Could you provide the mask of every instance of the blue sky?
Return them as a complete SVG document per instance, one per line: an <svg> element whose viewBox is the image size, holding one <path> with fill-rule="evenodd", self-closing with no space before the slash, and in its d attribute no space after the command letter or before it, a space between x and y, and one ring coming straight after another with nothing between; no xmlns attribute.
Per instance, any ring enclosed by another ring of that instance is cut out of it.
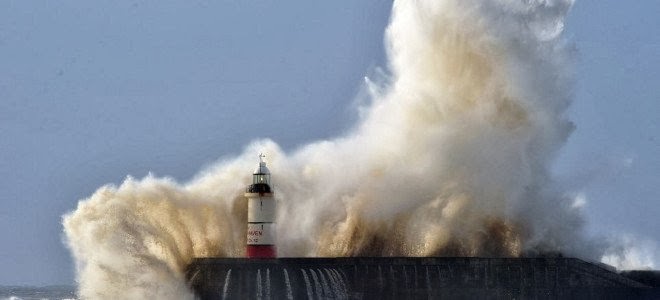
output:
<svg viewBox="0 0 660 300"><path fill-rule="evenodd" d="M350 1L344 0L319 2L300 1L276 2L206 1L75 1L57 2L0 1L0 191L0 284L72 284L75 269L62 240L60 217L104 183L119 183L128 175L143 177L149 172L186 181L199 170L221 158L236 155L251 139L270 137L288 151L311 141L335 136L348 129L357 117L354 100L366 75L372 75L385 64L382 36L389 17L390 0ZM567 23L567 35L576 48L576 96L569 113L577 127L554 166L559 178L574 183L575 189L586 197L587 230L595 234L632 234L656 243L660 240L660 135L660 30L657 24L660 1L586 1L577 1Z"/></svg>

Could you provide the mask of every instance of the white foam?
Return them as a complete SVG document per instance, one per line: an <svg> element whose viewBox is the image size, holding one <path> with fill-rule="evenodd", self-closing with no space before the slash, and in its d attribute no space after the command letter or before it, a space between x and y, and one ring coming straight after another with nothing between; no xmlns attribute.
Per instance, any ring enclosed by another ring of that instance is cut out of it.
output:
<svg viewBox="0 0 660 300"><path fill-rule="evenodd" d="M228 159L200 173L193 181L184 184L165 178L128 179L119 186L103 186L63 219L67 242L76 260L80 295L85 298L193 299L184 282L183 268L196 256L240 257L244 255L246 206L243 194L258 153L266 154L276 187L278 252L284 256L326 256L383 255L417 256L444 255L520 256L526 253L558 252L597 260L603 254L583 236L580 209L584 202L566 196L548 170L573 127L564 114L571 100L571 79L565 69L570 60L562 34L564 20L573 0L508 1L504 0L396 0L386 35L390 74L383 80L367 80L370 96L355 127L341 137L310 143L291 153L284 153L275 142L261 139L250 144L240 156ZM322 293L318 275L310 268L317 296ZM308 296L312 297L311 282L303 269Z"/></svg>

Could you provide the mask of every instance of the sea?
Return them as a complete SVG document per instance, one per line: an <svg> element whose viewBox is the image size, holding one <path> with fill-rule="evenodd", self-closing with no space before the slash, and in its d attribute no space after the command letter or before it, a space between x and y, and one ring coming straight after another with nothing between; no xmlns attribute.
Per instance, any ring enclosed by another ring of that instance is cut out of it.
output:
<svg viewBox="0 0 660 300"><path fill-rule="evenodd" d="M29 286L0 286L0 300L51 300L78 299L76 293L76 287L67 285L58 285L54 286L37 287Z"/></svg>

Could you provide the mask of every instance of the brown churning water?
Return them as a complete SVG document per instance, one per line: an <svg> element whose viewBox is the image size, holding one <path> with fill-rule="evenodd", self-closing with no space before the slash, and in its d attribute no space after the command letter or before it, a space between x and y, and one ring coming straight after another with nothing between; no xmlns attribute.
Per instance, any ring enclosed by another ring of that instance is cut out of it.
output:
<svg viewBox="0 0 660 300"><path fill-rule="evenodd" d="M81 297L94 299L113 298L190 299L192 295L184 281L183 269L196 257L241 257L245 254L247 206L244 189L248 184L256 153L265 152L273 176L277 213L278 255L282 257L347 256L481 256L514 257L556 252L597 260L603 253L583 236L579 209L554 182L549 167L573 128L565 113L570 102L571 79L565 69L571 60L562 34L565 19L573 0L514 1L496 0L442 0L414 1L394 1L391 20L385 37L389 61L389 78L365 81L370 97L353 129L341 137L314 142L291 153L284 153L273 140L258 140L247 146L243 155L219 163L185 184L166 178L128 179L119 186L104 186L79 204L63 221L68 244L76 260Z"/></svg>

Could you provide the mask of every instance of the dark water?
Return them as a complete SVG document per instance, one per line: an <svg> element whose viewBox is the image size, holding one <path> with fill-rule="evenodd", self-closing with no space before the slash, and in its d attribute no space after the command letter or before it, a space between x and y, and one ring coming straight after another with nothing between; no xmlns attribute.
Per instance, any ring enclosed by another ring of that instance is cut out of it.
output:
<svg viewBox="0 0 660 300"><path fill-rule="evenodd" d="M49 286L43 287L21 286L0 286L0 300L10 299L15 300L26 300L47 299L52 300L73 299L77 299L75 286Z"/></svg>

